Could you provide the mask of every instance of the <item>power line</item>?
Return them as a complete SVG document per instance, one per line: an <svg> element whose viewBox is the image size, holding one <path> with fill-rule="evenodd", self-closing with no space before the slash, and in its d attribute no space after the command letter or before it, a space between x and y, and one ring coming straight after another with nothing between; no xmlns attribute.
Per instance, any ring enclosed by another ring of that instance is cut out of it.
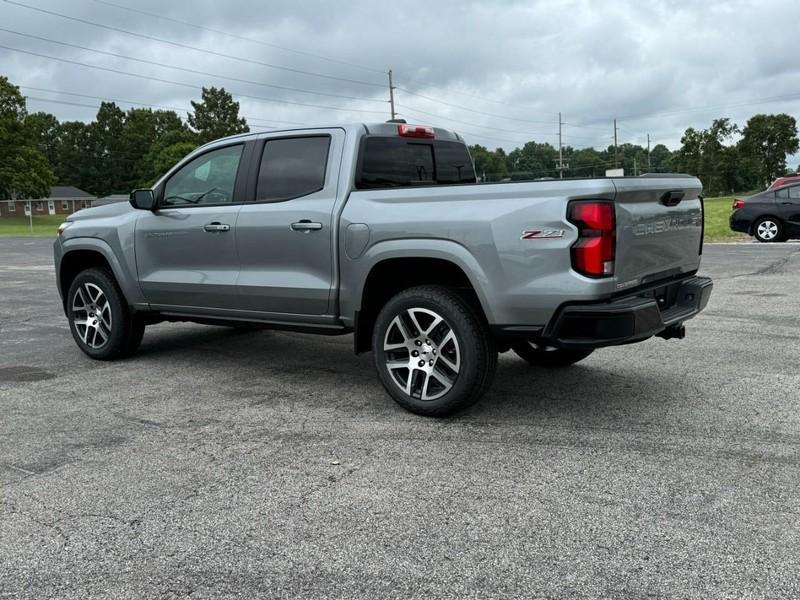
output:
<svg viewBox="0 0 800 600"><path fill-rule="evenodd" d="M521 139L515 140L459 129L457 133L481 139L490 140L496 142L516 144L519 147L536 140L532 139L525 140ZM559 134L552 134L528 132L519 132L508 130L499 130L502 131L508 131L515 133L525 134L535 136L556 136ZM425 119L411 113L404 112L399 115L416 120L424 121ZM492 129L496 129L462 121L457 121L473 127ZM593 141L586 138L571 138L574 140ZM445 117L437 117L446 120L453 120Z"/></svg>
<svg viewBox="0 0 800 600"><path fill-rule="evenodd" d="M175 107L113 98L76 93L24 85L17 86L24 89L59 94L84 98L99 100L106 102L112 102L140 106L162 110L168 110L178 112L188 112L193 109L182 107ZM250 121L261 121L267 123L274 123L296 125L308 125L305 123L299 122L285 121L242 115L245 118Z"/></svg>
<svg viewBox="0 0 800 600"><path fill-rule="evenodd" d="M643 113L638 113L621 117L620 120L627 121L637 120L646 118L677 115L695 112L700 112L730 108L737 108L761 104L792 100L800 98L800 93L789 94L762 98L734 103L700 106L671 111ZM595 129L602 129L598 127Z"/></svg>
<svg viewBox="0 0 800 600"><path fill-rule="evenodd" d="M471 126L504 132L540 136L557 136L557 133L531 132L505 129L487 126L479 125L471 121L465 121L445 116L435 113L428 112L418 108L401 104L397 104L398 107L413 111L416 113L420 113L438 119L464 124Z"/></svg>
<svg viewBox="0 0 800 600"><path fill-rule="evenodd" d="M202 86L144 75L129 72L98 65L93 65L59 57L52 56L2 45L0 45L0 49L3 49L66 63L103 71L119 74L162 83L184 87L196 90L202 89ZM280 99L251 95L229 90L233 94L240 97L267 102L271 102L292 105L358 113L385 114L381 111L361 109L355 109L298 102Z"/></svg>
<svg viewBox="0 0 800 600"><path fill-rule="evenodd" d="M482 96L461 91L448 89L447 93L475 99L488 103L515 108L518 110L533 111L543 114L547 114L555 116L557 113L550 111L544 111L530 106L522 105L500 100L487 98ZM407 89L403 90L413 95L418 95L418 93ZM436 99L432 99L433 101L442 102L441 100ZM413 78L409 81L413 81L417 78Z"/></svg>
<svg viewBox="0 0 800 600"><path fill-rule="evenodd" d="M383 84L369 82L298 69L255 60L207 49L132 31L113 26L103 24L33 6L14 0L2 0L6 3L53 16L108 30L143 39L171 45L177 47L234 60L298 74L368 86L383 88Z"/></svg>
<svg viewBox="0 0 800 600"><path fill-rule="evenodd" d="M350 66L356 68L376 73L383 73L382 70L339 59L337 59L305 51L278 45L252 38L178 19L164 15L150 12L139 9L121 5L105 0L92 0L95 2L123 10L180 24L195 28L201 30L210 32L280 50L314 58L332 63Z"/></svg>
<svg viewBox="0 0 800 600"><path fill-rule="evenodd" d="M607 128L590 126L583 125L579 124L567 123L563 123L563 125L571 127L581 128L583 129L603 131L607 131Z"/></svg>
<svg viewBox="0 0 800 600"><path fill-rule="evenodd" d="M165 68L243 83L264 87L338 98L371 102L385 102L379 99L336 94L265 83L202 71L198 70L115 53L107 51L94 49L89 47L16 31L0 27L0 31L23 37L87 51L99 54Z"/></svg>
<svg viewBox="0 0 800 600"><path fill-rule="evenodd" d="M549 124L552 122L550 121L523 119L476 110L460 105L437 99L402 88L398 87L397 90L434 102L455 108L482 115L487 116L515 121L542 124Z"/></svg>

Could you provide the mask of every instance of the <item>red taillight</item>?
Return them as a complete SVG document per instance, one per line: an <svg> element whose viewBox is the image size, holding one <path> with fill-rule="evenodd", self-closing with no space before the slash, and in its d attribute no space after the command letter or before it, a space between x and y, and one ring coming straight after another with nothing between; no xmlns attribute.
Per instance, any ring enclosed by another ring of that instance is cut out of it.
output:
<svg viewBox="0 0 800 600"><path fill-rule="evenodd" d="M613 275L614 271L616 236L615 213L614 203L609 201L575 201L569 204L568 215L568 220L579 228L578 239L571 248L573 269L583 275L591 277L604 277Z"/></svg>
<svg viewBox="0 0 800 600"><path fill-rule="evenodd" d="M430 126L399 124L397 127L399 135L403 137L422 138L431 139L435 137L434 132L434 128Z"/></svg>
<svg viewBox="0 0 800 600"><path fill-rule="evenodd" d="M745 202L742 200L737 199L733 201L732 209L734 210L745 207Z"/></svg>

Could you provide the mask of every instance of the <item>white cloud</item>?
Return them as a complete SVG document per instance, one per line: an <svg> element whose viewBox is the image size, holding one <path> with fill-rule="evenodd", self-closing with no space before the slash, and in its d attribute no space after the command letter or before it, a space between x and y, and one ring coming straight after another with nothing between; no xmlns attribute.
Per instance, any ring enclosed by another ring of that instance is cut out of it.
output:
<svg viewBox="0 0 800 600"><path fill-rule="evenodd" d="M696 2L672 0L563 1L494 1L436 0L396 2L356 1L267 2L252 0L216 2L108 0L115 3L251 38L274 46L255 43L117 8L95 0L69 2L18 0L28 5L246 59L384 85L384 71L392 67L398 86L444 102L432 101L398 90L399 112L464 132L470 141L509 149L529 138L554 142L558 110L564 113L566 144L606 146L612 138L612 118L619 118L621 141L644 143L646 134L674 149L687 126L707 127L713 118L727 116L741 124L757 112L788 112L799 117L800 75L792 29L781 29L782 18L790 21L795 7L789 0ZM273 85L365 98L361 100L334 98L217 79L134 62L0 32L0 44L77 61L194 85L221 85L239 94L347 109L338 111L240 98L243 114L256 119L310 123L380 120L389 115L385 88L303 75L147 40L40 13L4 2L0 4L0 27L92 48ZM106 72L0 49L0 71L16 84L184 108L199 94L193 89ZM63 119L92 119L93 109L31 101L30 110L48 110ZM93 105L91 99L24 90L29 95ZM338 61L367 66L358 69ZM273 46L298 49L298 54Z"/></svg>

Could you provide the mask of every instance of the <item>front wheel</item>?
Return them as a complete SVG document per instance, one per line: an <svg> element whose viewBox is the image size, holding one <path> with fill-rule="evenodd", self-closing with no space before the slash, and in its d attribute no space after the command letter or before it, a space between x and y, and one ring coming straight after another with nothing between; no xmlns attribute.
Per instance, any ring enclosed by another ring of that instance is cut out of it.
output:
<svg viewBox="0 0 800 600"><path fill-rule="evenodd" d="M753 227L753 233L756 240L763 243L767 243L783 241L783 233L781 223L771 217L767 217L759 220Z"/></svg>
<svg viewBox="0 0 800 600"><path fill-rule="evenodd" d="M582 360L591 355L594 349L586 349L582 350L572 349L561 349L549 346L541 345L526 340L521 342L515 342L512 346L513 351L522 358L532 365L549 368L561 368L569 366Z"/></svg>
<svg viewBox="0 0 800 600"><path fill-rule="evenodd" d="M103 269L92 268L82 272L74 279L67 293L66 303L70 327L74 339L81 350L92 358L100 360L110 360L127 357L134 353L142 340L145 324L141 317L131 312L112 274Z"/></svg>
<svg viewBox="0 0 800 600"><path fill-rule="evenodd" d="M396 295L385 305L378 315L373 332L372 343L375 365L384 388L396 402L411 412L426 416L443 417L464 409L480 399L492 382L497 362L497 354L493 339L483 321L472 306L459 294L447 287L431 285L411 288Z"/></svg>

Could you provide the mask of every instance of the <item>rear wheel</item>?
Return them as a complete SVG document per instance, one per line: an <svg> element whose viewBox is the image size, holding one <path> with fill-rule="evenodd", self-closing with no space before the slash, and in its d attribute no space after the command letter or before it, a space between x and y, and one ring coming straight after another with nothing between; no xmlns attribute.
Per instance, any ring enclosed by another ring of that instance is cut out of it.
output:
<svg viewBox="0 0 800 600"><path fill-rule="evenodd" d="M515 342L512 346L513 351L522 358L532 365L549 368L560 368L567 367L580 361L591 355L594 349L561 349L550 346L541 345L527 340L520 342Z"/></svg>
<svg viewBox="0 0 800 600"><path fill-rule="evenodd" d="M757 221L753 227L753 234L756 240L763 243L767 243L783 241L783 229L781 224L778 220L771 217L766 217Z"/></svg>
<svg viewBox="0 0 800 600"><path fill-rule="evenodd" d="M467 301L452 289L442 286L420 286L403 291L390 299L380 312L375 323L372 342L375 365L382 383L392 398L409 411L426 416L446 416L468 407L480 399L492 382L497 362L497 354L493 339L479 315Z"/></svg>
<svg viewBox="0 0 800 600"><path fill-rule="evenodd" d="M143 337L145 326L143 319L130 311L112 274L103 269L93 268L81 272L73 281L67 293L66 303L71 333L80 349L91 358L102 360L111 360L129 356L137 350Z"/></svg>

